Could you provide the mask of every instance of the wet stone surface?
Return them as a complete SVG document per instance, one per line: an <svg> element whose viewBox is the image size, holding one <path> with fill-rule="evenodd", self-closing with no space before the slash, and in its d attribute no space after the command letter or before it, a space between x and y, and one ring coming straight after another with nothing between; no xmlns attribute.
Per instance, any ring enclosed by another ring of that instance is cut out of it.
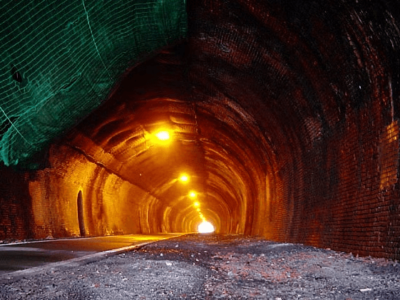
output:
<svg viewBox="0 0 400 300"><path fill-rule="evenodd" d="M0 284L0 299L271 299L275 300L296 299L400 299L400 265L384 259L354 257L350 254L300 245L277 243L258 238L233 235L189 235L148 245L134 251L114 256L75 268L60 268L8 282L3 280Z"/></svg>

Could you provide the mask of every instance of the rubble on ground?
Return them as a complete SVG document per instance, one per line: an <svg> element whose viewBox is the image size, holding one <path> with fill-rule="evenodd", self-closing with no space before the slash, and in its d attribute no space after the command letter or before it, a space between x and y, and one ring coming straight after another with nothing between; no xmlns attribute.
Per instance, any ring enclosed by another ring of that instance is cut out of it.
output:
<svg viewBox="0 0 400 300"><path fill-rule="evenodd" d="M258 237L247 237L239 235L192 234L143 246L138 250L121 254L74 268L63 268L46 271L37 276L30 276L14 281L0 281L0 299L271 299L275 300L296 299L338 299L342 300L373 299L400 299L400 265L393 261L368 257L355 257L351 254L295 244L271 242Z"/></svg>

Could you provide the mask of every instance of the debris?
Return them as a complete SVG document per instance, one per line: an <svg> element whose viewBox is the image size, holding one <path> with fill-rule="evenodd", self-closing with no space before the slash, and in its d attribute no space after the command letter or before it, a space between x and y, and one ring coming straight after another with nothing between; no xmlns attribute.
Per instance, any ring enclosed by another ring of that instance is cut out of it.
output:
<svg viewBox="0 0 400 300"><path fill-rule="evenodd" d="M135 251L125 253L125 257L117 255L72 269L55 269L39 276L28 276L22 281L0 283L1 299L82 299L92 294L95 299L177 299L181 296L187 299L260 299L284 300L289 299L360 299L360 292L364 298L373 294L379 295L379 299L400 299L400 266L392 261L374 258L375 264L371 264L371 259L361 258L351 258L349 254L332 251L328 252L316 248L293 244L285 244L284 252L281 247L269 247L277 243L256 238L244 238L240 235L232 236L214 234L207 236L192 234L144 246ZM23 296L13 297L21 292ZM180 249L176 249L179 242Z"/></svg>

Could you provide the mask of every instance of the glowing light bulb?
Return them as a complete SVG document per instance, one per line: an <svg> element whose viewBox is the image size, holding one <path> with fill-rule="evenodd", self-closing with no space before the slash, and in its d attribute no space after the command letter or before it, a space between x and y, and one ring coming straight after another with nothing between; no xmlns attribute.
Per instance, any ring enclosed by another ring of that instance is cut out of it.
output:
<svg viewBox="0 0 400 300"><path fill-rule="evenodd" d="M179 179L181 182L185 183L189 181L189 176L185 175L187 174L182 174Z"/></svg>
<svg viewBox="0 0 400 300"><path fill-rule="evenodd" d="M200 203L199 202L195 202L194 205L195 207L199 207L200 205Z"/></svg>
<svg viewBox="0 0 400 300"><path fill-rule="evenodd" d="M204 221L200 224L199 224L198 228L198 232L201 233L211 233L215 231L215 229L213 225L210 222Z"/></svg>
<svg viewBox="0 0 400 300"><path fill-rule="evenodd" d="M197 197L197 193L193 191L192 190L189 194L189 197L192 198L196 198Z"/></svg>
<svg viewBox="0 0 400 300"><path fill-rule="evenodd" d="M161 141L165 141L170 139L170 135L168 131L161 131L157 133L156 132L156 137Z"/></svg>

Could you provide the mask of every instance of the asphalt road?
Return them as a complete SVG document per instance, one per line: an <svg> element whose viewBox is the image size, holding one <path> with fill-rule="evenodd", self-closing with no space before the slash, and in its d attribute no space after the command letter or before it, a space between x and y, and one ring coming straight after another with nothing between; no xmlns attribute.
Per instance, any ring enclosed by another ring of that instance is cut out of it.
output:
<svg viewBox="0 0 400 300"><path fill-rule="evenodd" d="M85 256L100 252L156 241L179 236L181 234L168 234L148 235L135 234L131 235L126 235L86 238L58 239L16 244L8 244L0 245L0 276L10 272L27 269L34 267L44 266L49 263L57 262Z"/></svg>

